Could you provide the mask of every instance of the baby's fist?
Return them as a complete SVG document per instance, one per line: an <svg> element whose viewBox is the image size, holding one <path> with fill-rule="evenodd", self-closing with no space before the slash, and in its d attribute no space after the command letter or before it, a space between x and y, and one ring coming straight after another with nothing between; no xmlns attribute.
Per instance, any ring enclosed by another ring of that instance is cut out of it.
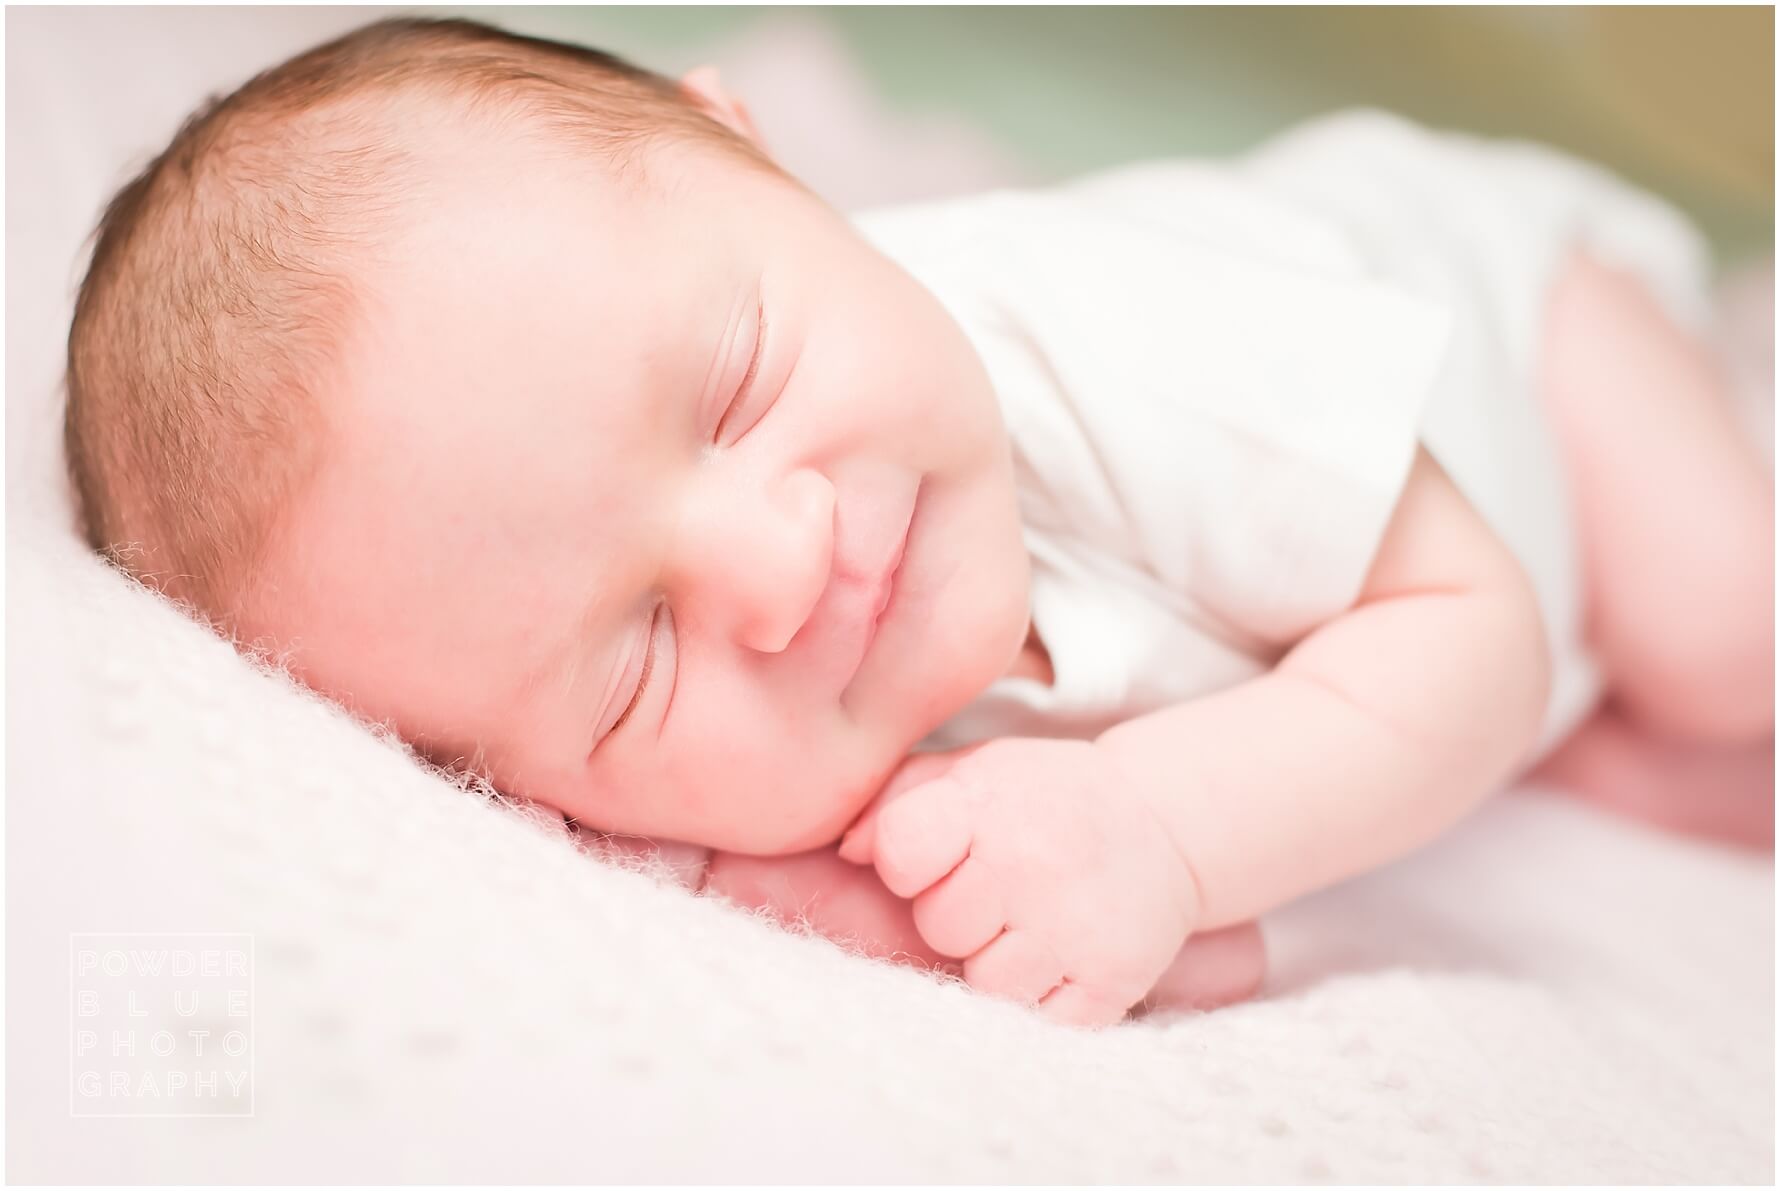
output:
<svg viewBox="0 0 1780 1191"><path fill-rule="evenodd" d="M1119 1021L1169 967L1199 917L1198 893L1192 873L1157 818L1099 747L1088 741L1009 737L947 753L911 755L841 843L842 858L873 865L890 891L913 900L914 921L923 939L939 954L963 959L965 979L982 992L1036 1004L1046 1016L1072 1025L1100 1025Z"/></svg>

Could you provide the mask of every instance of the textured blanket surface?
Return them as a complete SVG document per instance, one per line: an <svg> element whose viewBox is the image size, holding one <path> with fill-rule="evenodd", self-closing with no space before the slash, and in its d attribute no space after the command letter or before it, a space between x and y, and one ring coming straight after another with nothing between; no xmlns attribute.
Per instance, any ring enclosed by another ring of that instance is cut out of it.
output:
<svg viewBox="0 0 1780 1191"><path fill-rule="evenodd" d="M1768 1182L1775 1176L1772 863L1663 837L1533 792L1504 795L1428 852L1269 919L1272 977L1258 1001L1211 1015L1159 1017L1098 1033L1070 1032L926 974L860 958L579 852L560 832L439 780L344 715L236 657L228 646L108 571L75 543L58 474L56 376L78 246L100 201L202 92L368 14L339 10L90 10L65 18L46 9L9 12L7 429L7 1176L16 1181L902 1180ZM144 1119L71 1117L71 932L247 932L253 934L253 1117ZM995 173L962 141L926 137L880 171L899 180L968 160ZM764 78L796 64L760 43L748 59ZM840 79L807 111L851 111ZM780 92L803 97L824 86L821 70ZM822 48L802 40L786 52L803 64Z"/></svg>
<svg viewBox="0 0 1780 1191"><path fill-rule="evenodd" d="M8 544L7 964L9 1177L21 1180L994 1180L1770 1181L1773 1170L1772 865L1656 835L1537 794L1504 795L1443 843L1401 865L1304 903L1269 922L1274 974L1258 1002L1207 1015L1162 1016L1096 1033L1069 1031L925 973L861 959L644 874L607 866L515 811L450 787L334 709L239 660L227 645L105 570L65 535L12 524ZM255 1116L243 1119L88 1119L69 1116L70 932L244 931L254 934Z"/></svg>

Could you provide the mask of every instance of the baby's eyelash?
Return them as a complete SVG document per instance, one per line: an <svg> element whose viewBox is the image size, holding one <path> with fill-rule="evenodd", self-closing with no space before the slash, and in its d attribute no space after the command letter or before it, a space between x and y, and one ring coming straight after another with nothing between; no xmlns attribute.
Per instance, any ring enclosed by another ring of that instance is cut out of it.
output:
<svg viewBox="0 0 1780 1191"><path fill-rule="evenodd" d="M642 671L632 697L625 709L606 734L604 740L615 736L641 702L646 691L654 661L658 636L657 627L660 617L659 606L651 621Z"/></svg>
<svg viewBox="0 0 1780 1191"><path fill-rule="evenodd" d="M745 375L737 389L736 395L725 412L715 432L716 439L721 442L724 428L750 392L757 376L762 362L764 338L767 325L763 301L757 305L757 332L751 359Z"/></svg>

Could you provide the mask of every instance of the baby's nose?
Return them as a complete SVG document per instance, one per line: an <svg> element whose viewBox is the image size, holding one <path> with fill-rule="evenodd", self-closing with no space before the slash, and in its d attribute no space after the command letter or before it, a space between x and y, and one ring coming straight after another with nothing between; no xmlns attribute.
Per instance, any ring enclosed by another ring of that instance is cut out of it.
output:
<svg viewBox="0 0 1780 1191"><path fill-rule="evenodd" d="M775 653L784 650L810 616L827 585L833 559L835 494L832 484L819 472L805 467L775 480L714 489L707 503L704 531L689 536L685 545L698 556L684 560L703 614L726 629L737 643L758 652Z"/></svg>

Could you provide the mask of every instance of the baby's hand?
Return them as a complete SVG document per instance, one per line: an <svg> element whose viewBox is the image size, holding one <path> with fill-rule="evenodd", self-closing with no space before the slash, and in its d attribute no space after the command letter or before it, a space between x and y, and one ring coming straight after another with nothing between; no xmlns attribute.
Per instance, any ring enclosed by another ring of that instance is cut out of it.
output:
<svg viewBox="0 0 1780 1191"><path fill-rule="evenodd" d="M887 888L913 900L914 921L924 941L940 954L964 959L964 978L985 993L1032 1003L1056 1022L1090 1026L1115 1023L1150 990L1174 959L1199 918L1196 879L1157 818L1097 745L1086 741L1015 737L992 740L953 752L911 755L842 841L840 855L857 864L872 864Z"/></svg>

